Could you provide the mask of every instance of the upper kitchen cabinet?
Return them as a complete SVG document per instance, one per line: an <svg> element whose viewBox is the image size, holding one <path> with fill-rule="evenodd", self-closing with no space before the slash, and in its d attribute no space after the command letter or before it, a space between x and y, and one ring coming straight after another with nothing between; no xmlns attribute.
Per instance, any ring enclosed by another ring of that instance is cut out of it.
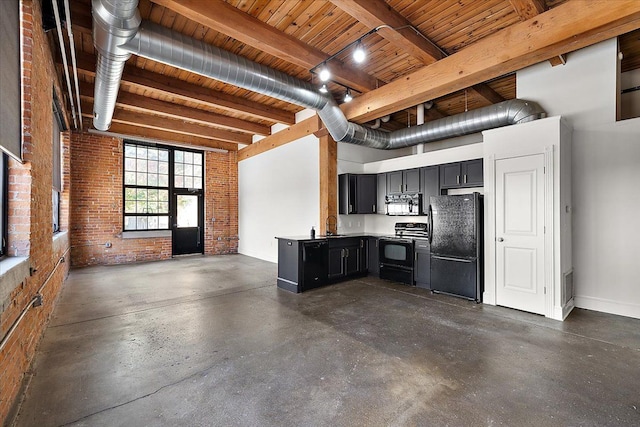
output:
<svg viewBox="0 0 640 427"><path fill-rule="evenodd" d="M377 183L378 179L376 174L341 174L339 177L339 214L372 214L377 212L378 199Z"/></svg>
<svg viewBox="0 0 640 427"><path fill-rule="evenodd" d="M430 202L430 197L440 195L440 179L439 166L435 165L435 166L424 167L420 169L421 187L423 196L422 200L423 208L423 212L427 215Z"/></svg>
<svg viewBox="0 0 640 427"><path fill-rule="evenodd" d="M416 168L406 170L390 172L387 173L387 191L389 194L406 193L420 193L420 169Z"/></svg>
<svg viewBox="0 0 640 427"><path fill-rule="evenodd" d="M386 204L385 206L387 191L387 173L379 173L377 176L377 214L386 214Z"/></svg>
<svg viewBox="0 0 640 427"><path fill-rule="evenodd" d="M483 186L483 160L481 159L472 160L441 165L440 166L440 188L443 189L458 188L475 187L479 187Z"/></svg>

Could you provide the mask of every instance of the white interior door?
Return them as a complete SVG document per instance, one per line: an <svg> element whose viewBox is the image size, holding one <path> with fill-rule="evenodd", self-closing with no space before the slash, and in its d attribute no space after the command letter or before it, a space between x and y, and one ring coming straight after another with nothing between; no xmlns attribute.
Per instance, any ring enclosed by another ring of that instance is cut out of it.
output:
<svg viewBox="0 0 640 427"><path fill-rule="evenodd" d="M544 263L544 154L539 154L496 161L496 304L539 314L545 314Z"/></svg>

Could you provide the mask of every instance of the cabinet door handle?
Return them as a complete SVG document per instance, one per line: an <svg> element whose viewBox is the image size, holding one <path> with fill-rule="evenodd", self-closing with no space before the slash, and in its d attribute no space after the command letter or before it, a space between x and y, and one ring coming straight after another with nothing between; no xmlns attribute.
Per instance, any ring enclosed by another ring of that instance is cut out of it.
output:
<svg viewBox="0 0 640 427"><path fill-rule="evenodd" d="M347 257L348 259L349 255L349 249L347 248L345 248L345 254L346 252L345 257Z"/></svg>
<svg viewBox="0 0 640 427"><path fill-rule="evenodd" d="M457 175L456 179L456 183L459 184L460 184L460 175Z"/></svg>
<svg viewBox="0 0 640 427"><path fill-rule="evenodd" d="M399 187L399 191L402 192L402 184L400 184Z"/></svg>
<svg viewBox="0 0 640 427"><path fill-rule="evenodd" d="M376 204L372 205L372 212L375 213L376 213L376 205L374 205Z"/></svg>
<svg viewBox="0 0 640 427"><path fill-rule="evenodd" d="M353 207L350 203L349 208L349 213L352 213L353 211Z"/></svg>
<svg viewBox="0 0 640 427"><path fill-rule="evenodd" d="M463 177L463 181L466 185L467 181L467 177L466 173Z"/></svg>

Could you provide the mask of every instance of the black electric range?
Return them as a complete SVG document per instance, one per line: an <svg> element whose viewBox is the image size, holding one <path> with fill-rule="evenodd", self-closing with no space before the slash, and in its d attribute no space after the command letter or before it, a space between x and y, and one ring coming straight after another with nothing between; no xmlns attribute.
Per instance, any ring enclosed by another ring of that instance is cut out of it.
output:
<svg viewBox="0 0 640 427"><path fill-rule="evenodd" d="M396 281L410 285L414 285L414 239L428 239L429 236L427 223L408 222L400 222L395 224L395 236L389 237L381 238L379 242L379 251L380 277L384 279Z"/></svg>

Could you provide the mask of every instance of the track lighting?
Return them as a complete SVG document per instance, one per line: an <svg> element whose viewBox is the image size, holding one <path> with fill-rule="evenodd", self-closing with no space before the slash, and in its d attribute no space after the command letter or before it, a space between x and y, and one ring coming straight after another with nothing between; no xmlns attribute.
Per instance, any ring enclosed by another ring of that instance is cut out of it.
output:
<svg viewBox="0 0 640 427"><path fill-rule="evenodd" d="M321 71L320 69L319 76L320 80L324 82L328 81L331 77L331 74L325 62L325 64L324 62Z"/></svg>
<svg viewBox="0 0 640 427"><path fill-rule="evenodd" d="M323 84L319 89L320 92L323 93L328 93L328 89L326 84Z"/></svg>
<svg viewBox="0 0 640 427"><path fill-rule="evenodd" d="M350 89L347 89L347 90L344 97L344 102L347 103L353 100Z"/></svg>
<svg viewBox="0 0 640 427"><path fill-rule="evenodd" d="M361 41L359 40L356 45L356 47L353 53L353 58L356 63L362 63L366 58L366 53L364 49Z"/></svg>

